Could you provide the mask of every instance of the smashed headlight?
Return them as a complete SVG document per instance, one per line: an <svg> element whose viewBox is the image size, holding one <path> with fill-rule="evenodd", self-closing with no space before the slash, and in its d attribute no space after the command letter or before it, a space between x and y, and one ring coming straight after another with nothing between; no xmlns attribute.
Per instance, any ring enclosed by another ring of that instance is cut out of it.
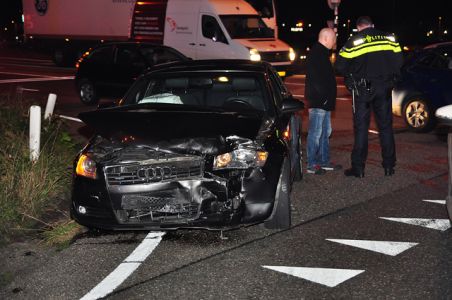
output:
<svg viewBox="0 0 452 300"><path fill-rule="evenodd" d="M214 170L225 169L245 169L251 167L260 167L264 166L268 156L268 152L264 151L258 151L251 149L238 149L231 152L222 154L215 157L214 164Z"/></svg>

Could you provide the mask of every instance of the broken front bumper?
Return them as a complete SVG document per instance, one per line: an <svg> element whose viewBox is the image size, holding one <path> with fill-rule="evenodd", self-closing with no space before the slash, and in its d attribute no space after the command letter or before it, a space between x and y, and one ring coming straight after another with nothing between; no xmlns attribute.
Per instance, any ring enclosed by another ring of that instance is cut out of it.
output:
<svg viewBox="0 0 452 300"><path fill-rule="evenodd" d="M188 228L223 229L237 227L244 223L251 223L265 220L271 213L273 206L275 190L266 178L261 169L257 168L251 168L247 170L237 171L226 179L210 174L182 180L171 180L141 184L116 185L106 176L99 180L93 180L81 177L74 177L73 194L71 212L74 219L79 223L88 227L107 229L141 229L154 230Z"/></svg>

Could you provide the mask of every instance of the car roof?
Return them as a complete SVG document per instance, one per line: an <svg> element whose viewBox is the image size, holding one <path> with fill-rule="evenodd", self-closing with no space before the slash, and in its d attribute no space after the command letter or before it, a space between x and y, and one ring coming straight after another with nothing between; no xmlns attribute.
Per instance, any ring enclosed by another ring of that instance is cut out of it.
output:
<svg viewBox="0 0 452 300"><path fill-rule="evenodd" d="M196 60L180 61L168 63L161 65L156 66L150 69L147 74L163 73L172 72L181 72L210 71L214 72L217 71L221 72L240 71L263 73L266 73L271 65L266 62L255 62L247 60L227 59L212 59L210 60Z"/></svg>

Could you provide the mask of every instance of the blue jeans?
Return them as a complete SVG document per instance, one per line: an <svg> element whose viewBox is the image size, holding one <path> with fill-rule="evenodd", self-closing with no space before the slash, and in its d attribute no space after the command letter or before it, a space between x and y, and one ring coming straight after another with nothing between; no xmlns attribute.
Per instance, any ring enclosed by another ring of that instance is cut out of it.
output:
<svg viewBox="0 0 452 300"><path fill-rule="evenodd" d="M332 130L331 125L331 113L332 112L317 108L310 108L309 111L309 124L307 140L307 167L310 168L314 167L316 165L325 166L330 163L329 142L329 138L331 134Z"/></svg>

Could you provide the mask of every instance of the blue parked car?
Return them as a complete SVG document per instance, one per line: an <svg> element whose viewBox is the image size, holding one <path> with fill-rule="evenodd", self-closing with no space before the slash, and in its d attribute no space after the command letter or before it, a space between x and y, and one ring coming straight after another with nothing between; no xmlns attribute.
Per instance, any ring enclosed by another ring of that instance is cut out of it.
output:
<svg viewBox="0 0 452 300"><path fill-rule="evenodd" d="M393 114L399 116L403 117L409 129L418 132L427 132L433 129L436 124L435 112L437 108L450 104L452 104L452 42L445 42L430 45L425 47L421 50L413 53L406 61L402 68L401 77L394 88L392 94L392 106Z"/></svg>

